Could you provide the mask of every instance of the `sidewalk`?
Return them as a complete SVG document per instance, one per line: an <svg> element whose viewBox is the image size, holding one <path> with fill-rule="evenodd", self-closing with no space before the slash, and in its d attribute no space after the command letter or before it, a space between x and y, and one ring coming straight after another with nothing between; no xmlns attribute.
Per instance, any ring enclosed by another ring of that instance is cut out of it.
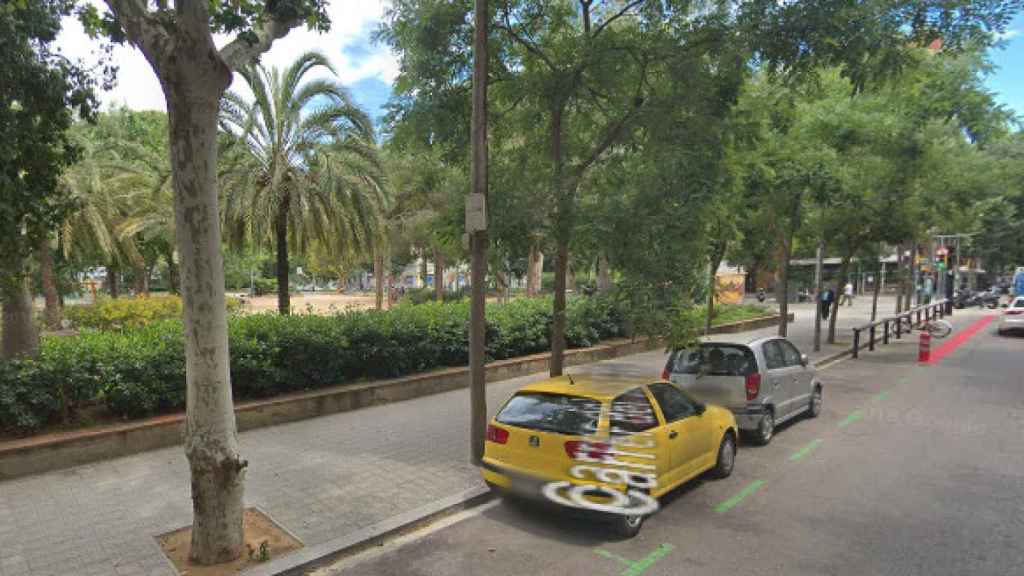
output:
<svg viewBox="0 0 1024 576"><path fill-rule="evenodd" d="M242 455L250 462L246 486L246 506L256 506L299 538L308 549L480 486L479 474L468 462L468 389L456 391L253 431L240 435ZM0 483L0 576L174 575L174 570L162 554L153 537L191 523L188 466L179 446L40 475ZM812 352L814 309L809 304L792 305L796 320L789 325L790 338L814 360L849 348L824 345L819 353ZM664 364L664 352L655 351L573 369L569 371L624 371L657 375ZM840 314L838 338L849 343L849 328L870 319L870 299L860 298L854 307L844 307ZM519 386L547 375L537 374L488 385L487 402L492 414ZM775 327L731 336L752 338L776 333ZM892 299L880 301L879 311L892 312Z"/></svg>

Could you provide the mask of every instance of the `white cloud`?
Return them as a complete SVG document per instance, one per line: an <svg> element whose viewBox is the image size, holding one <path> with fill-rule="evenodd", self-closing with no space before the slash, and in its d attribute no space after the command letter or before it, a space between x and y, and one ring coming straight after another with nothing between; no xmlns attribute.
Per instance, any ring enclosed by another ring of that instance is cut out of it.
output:
<svg viewBox="0 0 1024 576"><path fill-rule="evenodd" d="M1011 29L1004 32L994 34L995 40L1010 40L1020 35L1021 33L1019 30Z"/></svg>
<svg viewBox="0 0 1024 576"><path fill-rule="evenodd" d="M349 86L363 79L375 77L388 84L392 83L398 72L398 61L386 46L371 45L367 34L381 21L389 0L330 0L327 11L332 23L331 30L324 35L301 28L293 29L287 36L275 42L270 51L263 55L261 60L266 66L285 67L298 55L309 50L320 50L330 59L342 83ZM128 44L114 48L112 62L119 67L117 86L111 91L100 94L104 105L125 105L133 109L165 109L165 103L158 80L140 51ZM63 52L73 58L81 58L90 65L98 60L99 43L89 38L76 20L67 18L57 42ZM357 58L342 52L342 47L354 42L365 44L364 54ZM236 78L231 88L245 93L244 82ZM227 42L227 37L215 38L219 46ZM102 9L104 5L98 0L90 0Z"/></svg>

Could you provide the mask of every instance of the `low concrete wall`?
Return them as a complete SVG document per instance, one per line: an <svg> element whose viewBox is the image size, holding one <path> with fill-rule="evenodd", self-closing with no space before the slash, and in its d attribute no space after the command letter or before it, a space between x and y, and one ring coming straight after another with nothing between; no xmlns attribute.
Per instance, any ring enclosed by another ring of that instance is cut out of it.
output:
<svg viewBox="0 0 1024 576"><path fill-rule="evenodd" d="M184 414L180 413L120 424L38 436L0 443L0 479L7 479L59 469L179 444L182 438ZM242 431L377 405L401 401L469 386L469 372L466 366L436 370L395 379L345 385L319 390L279 396L271 399L238 403L236 407L237 426ZM613 340L597 346L566 351L565 362L567 366L585 364L651 350L662 344L656 340ZM549 367L550 353L529 356L493 362L487 365L486 381L494 382L546 371ZM779 320L776 315L714 327L711 333L734 333L773 325Z"/></svg>

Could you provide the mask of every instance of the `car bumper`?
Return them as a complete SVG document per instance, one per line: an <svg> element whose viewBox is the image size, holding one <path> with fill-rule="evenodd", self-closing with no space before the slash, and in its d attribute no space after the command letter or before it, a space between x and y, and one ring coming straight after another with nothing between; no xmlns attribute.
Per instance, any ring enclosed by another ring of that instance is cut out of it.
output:
<svg viewBox="0 0 1024 576"><path fill-rule="evenodd" d="M760 404L729 408L735 418L737 426L740 430L748 431L757 429L768 408Z"/></svg>
<svg viewBox="0 0 1024 576"><path fill-rule="evenodd" d="M1004 316L1000 317L999 330L1024 330L1024 316L1016 317L1008 317Z"/></svg>

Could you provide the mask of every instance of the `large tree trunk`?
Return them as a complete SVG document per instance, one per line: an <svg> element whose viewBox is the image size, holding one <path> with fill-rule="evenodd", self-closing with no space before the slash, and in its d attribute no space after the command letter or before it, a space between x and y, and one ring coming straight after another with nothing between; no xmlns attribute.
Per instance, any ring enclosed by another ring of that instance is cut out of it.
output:
<svg viewBox="0 0 1024 576"><path fill-rule="evenodd" d="M338 283L337 292L340 294L345 293L347 286L347 273L345 269L339 267L336 274Z"/></svg>
<svg viewBox="0 0 1024 576"><path fill-rule="evenodd" d="M120 296L120 267L115 263L111 263L107 268L107 280L108 290L111 298L116 299Z"/></svg>
<svg viewBox="0 0 1024 576"><path fill-rule="evenodd" d="M45 301L45 325L50 330L59 330L61 326L61 305L60 298L55 277L53 257L48 236L44 236L40 242L37 252L37 258L39 263L41 280Z"/></svg>
<svg viewBox="0 0 1024 576"><path fill-rule="evenodd" d="M443 252L435 248L433 251L434 263L434 276L435 298L438 302L443 301L445 289L444 282L444 272L445 264Z"/></svg>
<svg viewBox="0 0 1024 576"><path fill-rule="evenodd" d="M148 296L149 289L148 286L148 281L149 267L144 263L137 264L133 264L134 290L136 296Z"/></svg>
<svg viewBox="0 0 1024 576"><path fill-rule="evenodd" d="M172 294L176 294L180 293L180 276L178 266L174 259L174 250L171 245L164 256L166 260L168 268L168 277L169 289Z"/></svg>
<svg viewBox="0 0 1024 576"><path fill-rule="evenodd" d="M837 319L840 309L839 302L840 294L844 294L843 290L849 271L850 256L843 256L841 264L840 272L836 280L835 297L832 303L832 308L829 320L829 331L827 341L830 344L835 344L836 327Z"/></svg>
<svg viewBox="0 0 1024 576"><path fill-rule="evenodd" d="M560 239L557 244L555 261L554 296L551 345L550 376L554 377L563 375L564 361L564 354L566 347L565 333L566 323L566 287L568 272L568 260L569 254L568 241Z"/></svg>
<svg viewBox="0 0 1024 576"><path fill-rule="evenodd" d="M608 260L604 252L601 252L598 257L597 291L598 293L605 294L610 292L612 286L610 269Z"/></svg>
<svg viewBox="0 0 1024 576"><path fill-rule="evenodd" d="M184 442L186 455L190 464L193 517L190 558L201 565L227 562L239 557L243 548L243 502L245 461L239 455L229 367L229 358L217 182L217 119L219 99L231 79L228 69L218 62L210 65L210 55L198 44L175 55L183 63L172 79L163 81L168 110L178 252L180 259L184 317L187 393L187 409Z"/></svg>
<svg viewBox="0 0 1024 576"><path fill-rule="evenodd" d="M383 254L379 249L374 252L373 272L375 287L375 306L377 310L383 310L384 294L384 286L385 288L384 275Z"/></svg>
<svg viewBox="0 0 1024 576"><path fill-rule="evenodd" d="M290 315L289 267L288 236L288 216L290 209L290 195L286 192L282 197L275 220L276 252L276 270L278 294L278 309L280 315Z"/></svg>
<svg viewBox="0 0 1024 576"><path fill-rule="evenodd" d="M23 356L34 356L38 351L38 334L33 317L33 308L29 280L23 273L24 267L22 262L17 262L18 271L5 271L5 278L0 279L0 300L2 300L2 325L0 325L0 359L10 359Z"/></svg>
<svg viewBox="0 0 1024 576"><path fill-rule="evenodd" d="M529 258L527 273L527 284L526 291L528 297L536 297L541 291L541 282L543 269L544 255L539 247L538 242L533 242L530 247Z"/></svg>

